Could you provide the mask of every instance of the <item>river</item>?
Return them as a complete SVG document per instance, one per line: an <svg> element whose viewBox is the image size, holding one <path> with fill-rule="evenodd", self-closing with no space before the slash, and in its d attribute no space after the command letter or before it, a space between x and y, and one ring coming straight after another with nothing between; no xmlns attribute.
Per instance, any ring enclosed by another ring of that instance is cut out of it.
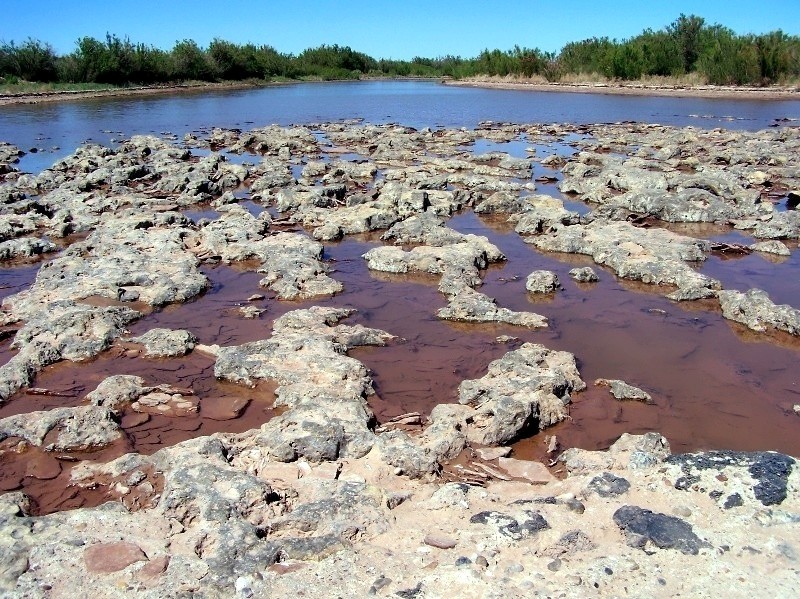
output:
<svg viewBox="0 0 800 599"><path fill-rule="evenodd" d="M800 100L776 101L745 99L676 98L488 89L447 86L433 81L368 81L364 82L302 83L254 89L184 93L165 95L99 98L37 104L0 106L0 141L12 142L26 152L36 147L37 153L29 153L21 160L20 169L37 173L88 140L104 144L136 134L174 134L182 137L185 133L216 127L245 129L274 123L282 125L360 119L373 123L396 122L411 127L474 127L483 120L522 123L545 123L556 122L589 123L634 121L706 128L721 127L735 129L758 130L774 125L777 119L800 119Z"/></svg>

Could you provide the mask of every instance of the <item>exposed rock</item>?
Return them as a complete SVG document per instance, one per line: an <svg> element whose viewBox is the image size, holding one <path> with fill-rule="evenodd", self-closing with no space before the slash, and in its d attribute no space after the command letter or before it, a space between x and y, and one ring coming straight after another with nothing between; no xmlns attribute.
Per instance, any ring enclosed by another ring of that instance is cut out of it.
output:
<svg viewBox="0 0 800 599"><path fill-rule="evenodd" d="M700 288L719 289L719 282L695 271L686 261L695 262L704 260L708 242L681 236L663 229L641 229L624 222L612 222L596 220L588 224L562 227L552 233L529 238L526 241L545 251L574 253L590 255L598 263L609 267L621 277L658 285L674 285L680 288Z"/></svg>
<svg viewBox="0 0 800 599"><path fill-rule="evenodd" d="M541 462L522 460L512 458L500 457L498 461L498 466L512 477L524 479L532 484L538 485L545 484L556 479Z"/></svg>
<svg viewBox="0 0 800 599"><path fill-rule="evenodd" d="M597 379L594 384L597 385L609 387L610 393L618 400L631 400L642 401L648 403L652 403L652 398L648 393L623 381L619 380Z"/></svg>
<svg viewBox="0 0 800 599"><path fill-rule="evenodd" d="M275 460L289 461L302 457L315 461L335 458L341 455L362 455L370 449L374 437L367 427L372 415L365 398L374 393L371 381L364 366L356 360L345 355L348 348L363 345L383 345L391 336L385 332L357 325L351 326L336 323L354 312L344 309L314 307L309 309L290 312L275 321L272 338L235 347L220 347L215 367L215 376L250 385L255 379L274 379L281 385L276 390L276 405L288 406L289 410L265 424L254 435Z"/></svg>
<svg viewBox="0 0 800 599"><path fill-rule="evenodd" d="M454 284L447 291L449 302L447 306L437 311L437 316L441 319L470 322L499 322L532 328L547 327L547 319L535 313L529 312L518 312L505 308L500 308L493 299L474 290L465 284Z"/></svg>
<svg viewBox="0 0 800 599"><path fill-rule="evenodd" d="M648 433L644 435L634 435L624 434L606 451L589 451L576 448L569 448L559 456L559 461L564 463L569 473L585 473L606 470L634 470L651 467L660 463L670 454L669 444L665 438L657 433Z"/></svg>
<svg viewBox="0 0 800 599"><path fill-rule="evenodd" d="M175 330L156 328L148 331L141 336L128 338L127 340L132 342L139 343L145 346L146 355L153 357L168 357L185 355L193 349L197 343L197 339L191 332L184 330Z"/></svg>
<svg viewBox="0 0 800 599"><path fill-rule="evenodd" d="M106 446L122 437L121 431L109 408L97 406L62 407L47 411L33 412L8 417L0 420L0 441L9 438L23 439L32 445L43 447L48 439L46 449L50 451L82 451Z"/></svg>
<svg viewBox="0 0 800 599"><path fill-rule="evenodd" d="M717 292L724 317L743 324L754 331L763 332L770 330L784 331L792 335L800 335L800 311L788 305L776 305L769 298L766 292L759 289L751 289L745 293L733 290L724 290Z"/></svg>
<svg viewBox="0 0 800 599"><path fill-rule="evenodd" d="M48 365L64 359L75 361L91 357L110 346L112 341L123 334L125 325L140 316L138 312L122 307L95 308L66 301L55 301L40 306L38 311L26 313L27 322L17 333L11 346L19 350L10 360L0 367L0 400L5 400L23 386L28 385L33 381L35 374Z"/></svg>
<svg viewBox="0 0 800 599"><path fill-rule="evenodd" d="M780 256L790 256L791 252L785 244L776 240L757 242L748 247L753 250L764 253L773 254Z"/></svg>
<svg viewBox="0 0 800 599"><path fill-rule="evenodd" d="M475 514L468 520L472 524L479 524L488 526L496 530L498 535L514 540L520 540L534 535L551 527L540 513L525 510L517 518L507 514L494 511L486 511Z"/></svg>
<svg viewBox="0 0 800 599"><path fill-rule="evenodd" d="M56 251L59 248L52 242L36 238L27 237L23 237L0 242L0 260L9 260L21 258L26 258Z"/></svg>
<svg viewBox="0 0 800 599"><path fill-rule="evenodd" d="M587 490L596 494L603 498L616 497L625 493L630 489L630 483L624 478L616 476L608 472L605 472L600 475L593 478L589 483Z"/></svg>
<svg viewBox="0 0 800 599"><path fill-rule="evenodd" d="M430 533L425 536L423 543L441 549L449 549L454 548L457 544L457 540L447 535L439 533Z"/></svg>
<svg viewBox="0 0 800 599"><path fill-rule="evenodd" d="M147 560L146 556L139 546L126 542L115 542L113 543L100 543L87 547L84 551L84 561L89 572L100 574L108 574L122 570L134 563Z"/></svg>
<svg viewBox="0 0 800 599"><path fill-rule="evenodd" d="M712 475L717 476L727 468L746 470L756 483L739 489L739 492L752 496L766 506L781 504L787 497L788 480L793 470L796 460L786 455L770 452L752 452L712 451L698 454L679 454L667 457L666 463L679 467L682 474L675 482L675 487L682 490L687 490Z"/></svg>
<svg viewBox="0 0 800 599"><path fill-rule="evenodd" d="M491 263L504 260L505 256L483 236L465 235L458 242L441 246L418 246L407 252L400 248L387 246L370 249L364 256L370 269L386 272L401 273L416 271L439 275L443 275L443 284L447 290L447 280L461 281L472 288L481 284L479 269L484 269Z"/></svg>

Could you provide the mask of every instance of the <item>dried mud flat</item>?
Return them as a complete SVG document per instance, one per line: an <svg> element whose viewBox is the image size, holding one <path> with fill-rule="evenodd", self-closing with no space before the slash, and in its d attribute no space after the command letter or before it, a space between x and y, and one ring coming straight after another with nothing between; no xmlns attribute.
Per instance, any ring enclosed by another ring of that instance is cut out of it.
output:
<svg viewBox="0 0 800 599"><path fill-rule="evenodd" d="M0 256L4 260L0 352L0 587L7 596L64 597L90 587L97 596L522 596L713 596L788 596L796 586L800 516L797 431L800 421L795 375L800 311L788 304L796 295L800 137L792 127L751 133L631 124L584 126L485 123L472 131L348 123L187 133L182 143L138 135L113 148L86 145L39 175L17 172L18 148L0 144Z"/></svg>

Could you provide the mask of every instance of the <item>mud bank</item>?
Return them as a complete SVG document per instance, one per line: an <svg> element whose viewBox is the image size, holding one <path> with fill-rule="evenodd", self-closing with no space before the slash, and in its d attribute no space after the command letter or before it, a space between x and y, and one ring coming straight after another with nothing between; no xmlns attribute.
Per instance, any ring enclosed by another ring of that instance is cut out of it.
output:
<svg viewBox="0 0 800 599"><path fill-rule="evenodd" d="M798 474L800 410L796 377L800 315L791 293L800 225L797 215L800 139L791 127L751 133L634 124L578 126L485 123L473 131L323 122L316 125L186 133L183 142L137 136L112 149L89 144L38 175L18 172L18 148L0 145L0 256L4 260L0 350L0 544L0 586L11 596L61 597L90 584L102 596L253 596L288 593L438 597L458 593L466 596L714 594L721 586L744 595L784 595L797 581ZM734 264L756 258L764 261L756 276ZM788 280L755 288L753 281L769 281L770 268Z"/></svg>

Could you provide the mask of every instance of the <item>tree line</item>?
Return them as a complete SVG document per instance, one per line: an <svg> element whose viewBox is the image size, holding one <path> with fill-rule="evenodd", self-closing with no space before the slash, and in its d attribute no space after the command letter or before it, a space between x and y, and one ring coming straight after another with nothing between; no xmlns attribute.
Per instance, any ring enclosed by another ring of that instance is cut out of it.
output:
<svg viewBox="0 0 800 599"><path fill-rule="evenodd" d="M758 35L737 35L730 29L717 24L709 26L702 17L682 15L672 23L659 31L647 30L634 37L619 41L603 37L568 43L557 53L516 46L509 51L485 50L473 58L450 56L431 58L416 57L409 61L377 59L347 47L325 44L296 55L283 53L268 45L236 44L216 38L205 49L192 40L179 41L168 51L107 34L104 41L87 36L77 41L75 51L59 57L49 44L32 38L20 43L0 42L0 77L4 82L93 83L120 85L196 81L224 81L292 79L356 79L368 76L407 77L445 77L500 76L541 77L549 81L558 81L567 76L624 80L636 80L645 77L678 77L695 74L709 83L719 85L766 85L796 80L800 75L800 36L786 34L780 30Z"/></svg>

